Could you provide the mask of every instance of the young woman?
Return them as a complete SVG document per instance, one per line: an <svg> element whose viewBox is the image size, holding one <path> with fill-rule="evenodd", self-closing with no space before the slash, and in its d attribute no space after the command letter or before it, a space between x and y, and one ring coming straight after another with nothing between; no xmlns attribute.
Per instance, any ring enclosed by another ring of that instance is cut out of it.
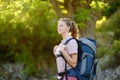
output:
<svg viewBox="0 0 120 80"><path fill-rule="evenodd" d="M77 38L78 29L77 28L76 24L68 18L61 18L58 22L58 32L62 37L61 43L58 45L54 46L53 50L54 54L56 57L56 61L59 75L62 75L60 74L63 73L62 76L60 76L60 80L66 80L66 77L64 73L65 71L65 63L67 62L67 70L75 68L77 64L77 59L78 55L77 57L78 51L78 45L75 39L70 40L66 45L62 44L66 42L65 41L73 37L73 38ZM67 75L67 79L70 80L77 80L77 78L75 74L71 75L73 74L69 75L70 73ZM57 57L58 54L62 54L64 57L65 59L63 59L63 57ZM66 60L66 62L64 61Z"/></svg>

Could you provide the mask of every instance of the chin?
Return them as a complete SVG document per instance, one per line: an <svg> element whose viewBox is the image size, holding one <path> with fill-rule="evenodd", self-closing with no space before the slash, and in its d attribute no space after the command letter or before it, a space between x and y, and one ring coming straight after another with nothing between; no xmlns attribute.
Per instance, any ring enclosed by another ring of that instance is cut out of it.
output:
<svg viewBox="0 0 120 80"><path fill-rule="evenodd" d="M59 33L59 32L57 33L61 35L63 33Z"/></svg>
<svg viewBox="0 0 120 80"><path fill-rule="evenodd" d="M62 32L58 31L58 34L62 34Z"/></svg>
<svg viewBox="0 0 120 80"><path fill-rule="evenodd" d="M62 35L62 34L66 33L62 31L58 31L58 34Z"/></svg>

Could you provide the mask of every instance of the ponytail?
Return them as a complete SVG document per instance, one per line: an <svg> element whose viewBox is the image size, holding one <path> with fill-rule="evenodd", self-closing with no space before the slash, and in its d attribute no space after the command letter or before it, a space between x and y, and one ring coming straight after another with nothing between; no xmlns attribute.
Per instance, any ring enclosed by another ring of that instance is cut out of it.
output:
<svg viewBox="0 0 120 80"><path fill-rule="evenodd" d="M75 38L79 37L78 36L78 28L75 22L72 21L71 23L72 25L71 30L70 28L71 36L73 36Z"/></svg>

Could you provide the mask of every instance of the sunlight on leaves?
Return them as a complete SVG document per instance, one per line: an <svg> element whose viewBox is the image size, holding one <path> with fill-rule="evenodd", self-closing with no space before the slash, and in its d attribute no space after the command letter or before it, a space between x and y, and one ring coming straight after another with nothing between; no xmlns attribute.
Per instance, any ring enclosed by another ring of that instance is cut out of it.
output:
<svg viewBox="0 0 120 80"><path fill-rule="evenodd" d="M107 5L108 7L108 3L106 3L98 1L92 1L90 5L92 9L104 9Z"/></svg>
<svg viewBox="0 0 120 80"><path fill-rule="evenodd" d="M105 16L103 16L102 19L96 21L96 29L98 29L102 27L101 25L103 25L101 24L107 20Z"/></svg>
<svg viewBox="0 0 120 80"><path fill-rule="evenodd" d="M59 8L64 8L64 6L60 5L59 4Z"/></svg>
<svg viewBox="0 0 120 80"><path fill-rule="evenodd" d="M63 3L65 1L63 0L56 0Z"/></svg>
<svg viewBox="0 0 120 80"><path fill-rule="evenodd" d="M66 9L62 9L61 11L62 13L67 14L68 12Z"/></svg>

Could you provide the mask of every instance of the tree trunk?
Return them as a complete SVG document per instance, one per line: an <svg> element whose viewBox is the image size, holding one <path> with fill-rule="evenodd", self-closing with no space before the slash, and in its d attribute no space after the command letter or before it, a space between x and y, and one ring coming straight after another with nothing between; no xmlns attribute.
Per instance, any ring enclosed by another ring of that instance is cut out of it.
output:
<svg viewBox="0 0 120 80"><path fill-rule="evenodd" d="M90 37L88 38L94 38L94 34L96 33L94 33L96 25L96 21L98 17L98 14L97 16L95 12L93 12L92 14L91 12L91 15L90 19L85 22L85 24L86 24L84 28L80 29L80 37L88 37L86 38Z"/></svg>
<svg viewBox="0 0 120 80"><path fill-rule="evenodd" d="M62 17L67 17L73 20L75 20L75 16L78 9L82 7L88 9L90 9L89 3L90 4L92 0L86 0L86 3L81 2L83 1L80 2L80 0L71 0L73 1L69 0L64 0L64 2L60 2L56 0L51 0L51 2L55 11L56 11L56 13L60 19ZM92 12L89 20L83 22L85 25L86 26L81 29L80 30L80 37L87 37L94 38L95 25L96 25L97 16L95 12L93 12L93 14ZM63 7L62 9L58 6L62 6L60 5L64 6L64 9L65 9L67 10L67 14L62 13L61 9L62 11Z"/></svg>

